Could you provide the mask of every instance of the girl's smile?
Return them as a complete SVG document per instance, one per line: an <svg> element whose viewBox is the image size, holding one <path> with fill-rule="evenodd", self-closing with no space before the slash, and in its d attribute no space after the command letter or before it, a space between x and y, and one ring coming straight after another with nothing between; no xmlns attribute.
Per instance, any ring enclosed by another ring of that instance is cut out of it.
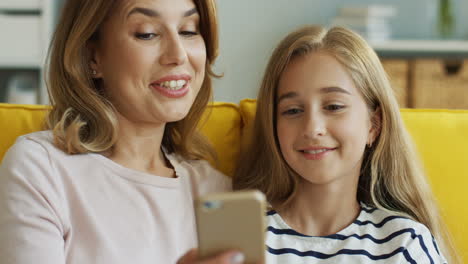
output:
<svg viewBox="0 0 468 264"><path fill-rule="evenodd" d="M308 148L300 150L299 150L303 155L305 159L310 160L320 160L325 158L331 153L338 149L336 148L316 147L310 147L312 148Z"/></svg>

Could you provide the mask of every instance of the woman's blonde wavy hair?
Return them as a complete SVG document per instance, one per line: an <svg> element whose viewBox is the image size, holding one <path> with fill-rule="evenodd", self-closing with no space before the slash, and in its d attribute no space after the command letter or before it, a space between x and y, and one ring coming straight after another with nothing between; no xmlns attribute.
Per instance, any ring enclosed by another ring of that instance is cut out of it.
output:
<svg viewBox="0 0 468 264"><path fill-rule="evenodd" d="M111 103L103 95L98 80L93 80L90 67L91 55L87 45L99 37L99 29L103 23L119 2L118 0L67 0L64 6L49 50L47 80L48 90L52 108L47 119L47 128L53 130L54 142L57 147L70 154L93 152L104 152L110 149L115 143L117 139L117 124L116 111ZM207 141L197 132L197 127L207 105L212 100L212 77L217 77L213 72L211 67L218 54L218 36L215 0L193 0L200 16L200 31L206 46L207 61L205 69L206 74L199 92L187 116L181 121L166 124L162 145L169 153L175 152L189 159L198 159L213 156L213 152Z"/></svg>
<svg viewBox="0 0 468 264"><path fill-rule="evenodd" d="M382 131L371 147L365 151L356 199L368 205L409 217L427 226L438 241L449 263L457 261L458 257L446 228L442 221L432 192L418 160L411 140L404 126L394 94L386 74L375 52L360 36L345 28L335 27L328 30L318 26L306 26L291 33L283 39L272 54L265 72L258 97L252 142L245 147L239 160L233 183L234 189L259 189L265 193L269 202L278 209L288 206L297 189L299 176L288 166L281 153L276 132L276 101L278 85L281 75L292 59L316 52L322 52L332 55L345 67L363 96L370 113L378 109L381 116L380 127Z"/></svg>

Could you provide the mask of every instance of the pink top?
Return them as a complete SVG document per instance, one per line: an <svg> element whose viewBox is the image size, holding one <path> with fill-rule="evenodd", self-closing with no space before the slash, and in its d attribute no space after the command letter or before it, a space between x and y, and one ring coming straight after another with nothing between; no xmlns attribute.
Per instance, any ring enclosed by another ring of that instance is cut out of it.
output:
<svg viewBox="0 0 468 264"><path fill-rule="evenodd" d="M165 178L126 168L98 154L67 155L52 144L52 134L49 130L20 137L7 153L0 167L0 259L2 264L13 263L17 264L36 263L61 264L110 263L114 264L175 263L179 257L191 248L196 246L196 233L193 203L194 198L205 193L231 190L231 180L214 169L205 161L185 160L176 154L166 155L176 172L177 178Z"/></svg>

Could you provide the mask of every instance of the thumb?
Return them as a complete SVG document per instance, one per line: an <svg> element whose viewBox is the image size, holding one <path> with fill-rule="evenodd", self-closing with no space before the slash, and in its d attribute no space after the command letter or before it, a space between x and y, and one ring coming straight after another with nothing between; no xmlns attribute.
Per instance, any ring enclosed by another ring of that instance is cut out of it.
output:
<svg viewBox="0 0 468 264"><path fill-rule="evenodd" d="M237 251L227 251L199 261L198 251L196 249L192 249L183 256L176 264L240 264L244 263L245 258L243 254Z"/></svg>
<svg viewBox="0 0 468 264"><path fill-rule="evenodd" d="M245 255L238 251L229 250L231 251L226 251L209 258L203 260L198 264L240 264L244 263L245 259Z"/></svg>
<svg viewBox="0 0 468 264"><path fill-rule="evenodd" d="M177 264L188 264L193 263L195 264L197 260L198 256L197 250L196 249L192 249L189 251L184 255L177 261Z"/></svg>

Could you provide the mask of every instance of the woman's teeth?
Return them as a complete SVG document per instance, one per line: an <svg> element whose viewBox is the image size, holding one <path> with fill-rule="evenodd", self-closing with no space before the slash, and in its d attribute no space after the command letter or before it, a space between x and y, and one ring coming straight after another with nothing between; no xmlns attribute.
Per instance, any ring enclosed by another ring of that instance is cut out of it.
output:
<svg viewBox="0 0 468 264"><path fill-rule="evenodd" d="M159 86L161 86L168 89L173 90L178 90L184 87L187 82L186 80L172 80L170 81L166 81L159 84Z"/></svg>

